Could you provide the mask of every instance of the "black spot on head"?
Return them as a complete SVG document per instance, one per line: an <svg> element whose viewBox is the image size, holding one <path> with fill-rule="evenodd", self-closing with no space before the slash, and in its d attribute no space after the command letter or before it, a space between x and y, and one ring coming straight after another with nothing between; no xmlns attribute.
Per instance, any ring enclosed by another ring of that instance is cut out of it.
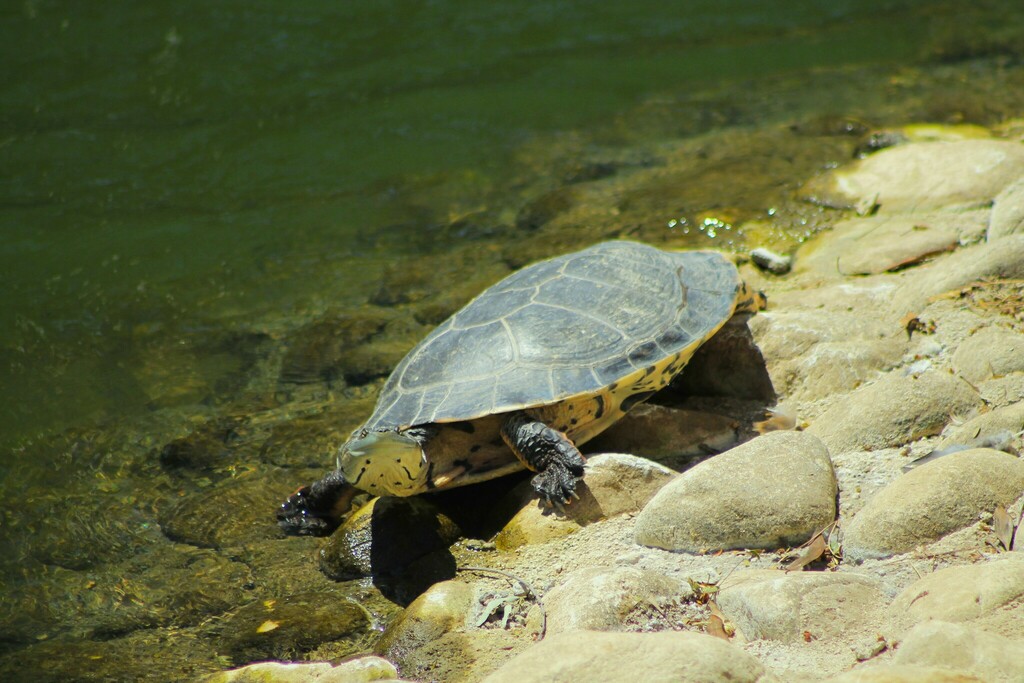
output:
<svg viewBox="0 0 1024 683"><path fill-rule="evenodd" d="M597 405L594 416L595 420L600 418L603 414L605 409L605 400L603 396L596 396L595 401Z"/></svg>
<svg viewBox="0 0 1024 683"><path fill-rule="evenodd" d="M574 417L570 419L570 423L573 425L579 424L578 423L578 419Z"/></svg>
<svg viewBox="0 0 1024 683"><path fill-rule="evenodd" d="M650 391L645 391L643 392L633 394L625 398L620 405L620 409L624 412L628 412L631 408L647 399L656 392Z"/></svg>

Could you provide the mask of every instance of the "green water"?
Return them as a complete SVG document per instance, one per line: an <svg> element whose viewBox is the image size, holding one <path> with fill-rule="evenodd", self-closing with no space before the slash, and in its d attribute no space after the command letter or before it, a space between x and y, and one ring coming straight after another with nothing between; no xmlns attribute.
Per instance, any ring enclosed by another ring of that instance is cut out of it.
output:
<svg viewBox="0 0 1024 683"><path fill-rule="evenodd" d="M251 2L26 2L4 13L0 218L5 298L0 313L2 412L0 430L8 440L132 409L141 399L116 369L122 334L135 325L217 325L220 318L302 306L328 292L360 300L394 249L376 250L365 236L385 227L413 233L445 216L453 201L489 203L506 178L510 154L527 139L553 131L585 130L655 94L716 87L735 80L850 62L891 62L912 57L927 26L912 3L875 2L503 3L445 2L303 3ZM409 183L433 184L439 190L405 198Z"/></svg>
<svg viewBox="0 0 1024 683"><path fill-rule="evenodd" d="M842 129L930 121L992 125L1021 115L1024 11L1007 2L917 2L893 0L695 0L688 2L472 2L465 0L348 2L23 0L0 5L0 420L3 588L18 596L1 618L0 643L13 654L53 638L76 645L97 639L134 653L136 635L184 626L209 639L198 623L246 601L287 592L270 567L286 552L305 567L313 546L279 546L269 514L280 487L293 486L302 468L320 467L338 438L335 413L350 421L369 408L383 369L428 327L478 289L529 258L615 235L704 245L709 236L671 230L677 218L706 215L775 221L773 238L786 247L812 233L816 214L792 202L792 190L811 173L847 160L855 142ZM230 492L238 477L259 501L249 529L226 541L213 530L181 532L193 550L167 544L169 521L189 518L178 501ZM233 585L249 570L257 594L228 595L225 605L168 588L182 577L146 573L186 558ZM149 577L150 610L111 618L127 589L83 599L76 591L126 573ZM192 434L198 444L217 443L199 464L166 460L168 444ZM336 330L353 335L353 352L329 346ZM750 238L737 229L723 246L743 250ZM195 619L170 616L180 605L197 609ZM247 548L242 569L230 543ZM570 209L588 220L558 222ZM102 667L84 677L115 676Z"/></svg>

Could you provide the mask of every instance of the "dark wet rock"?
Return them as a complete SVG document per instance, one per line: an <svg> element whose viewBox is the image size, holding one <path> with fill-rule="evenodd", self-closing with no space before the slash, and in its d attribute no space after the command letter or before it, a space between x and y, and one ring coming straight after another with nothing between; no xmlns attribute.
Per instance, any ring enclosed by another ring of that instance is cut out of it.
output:
<svg viewBox="0 0 1024 683"><path fill-rule="evenodd" d="M175 541L203 547L223 548L242 545L246 543L280 537L280 532L274 521L273 512L289 493L288 484L267 477L251 475L221 482L207 490L187 495L160 517L160 524L166 536Z"/></svg>
<svg viewBox="0 0 1024 683"><path fill-rule="evenodd" d="M401 665L408 654L441 637L446 634L466 627L472 610L477 605L475 588L462 581L452 580L436 583L416 599L390 623L375 646L375 651Z"/></svg>
<svg viewBox="0 0 1024 683"><path fill-rule="evenodd" d="M498 509L511 505L517 510L494 539L497 547L502 550L509 550L523 545L543 543L573 533L585 525L626 512L637 512L676 474L671 470L655 462L625 454L598 454L588 458L584 477L577 487L579 498L558 511L541 503L529 481L524 481L509 493L507 500L498 503Z"/></svg>
<svg viewBox="0 0 1024 683"><path fill-rule="evenodd" d="M964 140L953 142L931 142L900 145L874 154L848 168L840 169L809 184L804 191L826 205L839 206L852 206L865 200L871 200L881 205L884 212L913 210L918 212L953 206L981 206L989 203L1005 188L1024 174L1024 145L1015 142L994 140Z"/></svg>
<svg viewBox="0 0 1024 683"><path fill-rule="evenodd" d="M952 357L953 365L959 375L968 381L974 383L1015 372L1024 372L1024 334L1003 327L988 327L978 331L963 341Z"/></svg>
<svg viewBox="0 0 1024 683"><path fill-rule="evenodd" d="M742 570L734 573L722 582L716 601L726 616L747 639L762 639L790 643L803 642L805 631L817 638L843 640L876 622L887 601L880 581L872 576L843 572L787 572L780 570Z"/></svg>
<svg viewBox="0 0 1024 683"><path fill-rule="evenodd" d="M739 548L774 548L802 543L835 519L837 483L828 451L816 437L800 432L772 432L709 459L685 472L660 490L637 517L634 536L637 543L671 550L691 552Z"/></svg>
<svg viewBox="0 0 1024 683"><path fill-rule="evenodd" d="M485 683L522 683L526 681L559 680L599 680L608 683L631 683L660 680L693 683L712 681L754 682L765 680L765 669L757 659L735 646L715 637L694 632L619 633L588 631L572 631L550 636L517 656L485 679Z"/></svg>
<svg viewBox="0 0 1024 683"><path fill-rule="evenodd" d="M884 376L876 382L862 387L835 403L812 423L807 432L818 436L827 445L830 451L837 454L855 450L874 450L902 445L923 437L940 433L952 415L963 415L981 406L980 397L967 383L946 373L932 370L918 376L890 374Z"/></svg>
<svg viewBox="0 0 1024 683"><path fill-rule="evenodd" d="M227 417L199 425L190 434L169 442L160 449L159 458L161 465L170 472L187 476L223 474L232 468L252 463L266 435L261 426L252 424L246 417Z"/></svg>
<svg viewBox="0 0 1024 683"><path fill-rule="evenodd" d="M937 540L949 533L975 523L980 513L993 511L998 504L1009 505L1024 491L1024 461L1002 452L989 449L976 449L953 453L913 469L899 477L869 500L846 527L843 541L844 555L850 559L881 558L909 551Z"/></svg>
<svg viewBox="0 0 1024 683"><path fill-rule="evenodd" d="M367 577L400 576L411 572L411 564L437 551L444 551L462 535L460 527L439 509L437 505L423 497L398 498L386 497L375 499L352 514L338 530L325 542L320 551L320 565L323 572L330 577L339 580ZM430 581L422 589L434 582Z"/></svg>
<svg viewBox="0 0 1024 683"><path fill-rule="evenodd" d="M616 162L590 161L585 161L576 165L565 173L563 180L566 184L572 184L591 181L598 180L612 176L616 174L620 165Z"/></svg>
<svg viewBox="0 0 1024 683"><path fill-rule="evenodd" d="M648 603L659 604L679 599L691 590L678 580L657 572L634 567L601 568L595 567L576 571L566 577L564 581L545 595L544 602L547 613L547 634L576 630L615 631L624 630L627 617L638 605Z"/></svg>
<svg viewBox="0 0 1024 683"><path fill-rule="evenodd" d="M735 445L739 437L740 423L733 418L711 413L669 407L653 404L641 404L633 409L622 419L583 446L584 453L597 452L628 453L672 466L688 461L694 457L725 450Z"/></svg>
<svg viewBox="0 0 1024 683"><path fill-rule="evenodd" d="M908 142L910 139L908 135L902 131L896 130L883 130L872 132L861 139L853 153L854 158L863 158L869 155L894 146Z"/></svg>
<svg viewBox="0 0 1024 683"><path fill-rule="evenodd" d="M336 643L338 655L354 654L365 651L373 634L369 616L365 610L339 593L308 593L255 601L239 609L207 627L206 632L216 640L218 652L230 658L231 662L237 665L265 659L295 660L327 643Z"/></svg>
<svg viewBox="0 0 1024 683"><path fill-rule="evenodd" d="M145 681L155 683L193 680L224 667L214 644L190 631L174 628L146 630L105 640L59 638L43 641L0 657L0 680L62 683L66 681Z"/></svg>
<svg viewBox="0 0 1024 683"><path fill-rule="evenodd" d="M1006 635L1019 634L1019 625L1024 618L1024 604L1020 603L1024 595L1024 553L1012 552L977 564L944 568L927 575L912 584L897 596L889 608L892 620L903 628L925 621L968 622L987 631L993 631L993 626L1002 623L1007 631Z"/></svg>
<svg viewBox="0 0 1024 683"><path fill-rule="evenodd" d="M993 206L987 237L988 241L995 241L1009 235L1024 233L1024 177L1008 186L996 197Z"/></svg>
<svg viewBox="0 0 1024 683"><path fill-rule="evenodd" d="M369 683L376 681L398 681L398 672L394 665L382 658L368 655L347 660L340 663L322 662L296 663L262 662L218 673L202 679L202 683Z"/></svg>
<svg viewBox="0 0 1024 683"><path fill-rule="evenodd" d="M915 626L903 638L893 660L896 664L907 665L935 666L977 677L989 683L1009 683L1024 680L1024 640L1007 638L975 629L970 626L939 621L928 621Z"/></svg>
<svg viewBox="0 0 1024 683"><path fill-rule="evenodd" d="M338 448L372 411L375 403L375 395L351 395L340 401L330 403L314 413L281 420L272 425L266 438L260 446L259 459L268 464L288 468L309 468L321 470L321 475L334 465ZM293 485L297 487L301 482L296 480Z"/></svg>

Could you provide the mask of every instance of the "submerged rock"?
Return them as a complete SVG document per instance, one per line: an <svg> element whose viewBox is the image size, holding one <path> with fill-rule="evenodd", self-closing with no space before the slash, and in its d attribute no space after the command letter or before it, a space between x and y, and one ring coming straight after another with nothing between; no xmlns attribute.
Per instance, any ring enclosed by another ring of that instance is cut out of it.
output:
<svg viewBox="0 0 1024 683"><path fill-rule="evenodd" d="M774 548L802 543L835 519L837 483L828 451L817 438L802 432L772 432L705 461L680 475L657 494L637 517L634 536L637 543L672 550L692 552L739 548Z"/></svg>

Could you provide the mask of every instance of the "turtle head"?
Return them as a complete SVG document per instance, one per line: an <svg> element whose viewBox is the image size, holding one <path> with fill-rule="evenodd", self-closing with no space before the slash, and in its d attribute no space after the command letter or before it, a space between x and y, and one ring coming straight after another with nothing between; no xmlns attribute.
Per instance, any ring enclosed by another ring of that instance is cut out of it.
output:
<svg viewBox="0 0 1024 683"><path fill-rule="evenodd" d="M405 430L390 429L377 431L359 430L339 449L337 465L351 485L376 495L406 496L422 492L427 481L428 467L425 445L429 435L425 429L414 428Z"/></svg>

